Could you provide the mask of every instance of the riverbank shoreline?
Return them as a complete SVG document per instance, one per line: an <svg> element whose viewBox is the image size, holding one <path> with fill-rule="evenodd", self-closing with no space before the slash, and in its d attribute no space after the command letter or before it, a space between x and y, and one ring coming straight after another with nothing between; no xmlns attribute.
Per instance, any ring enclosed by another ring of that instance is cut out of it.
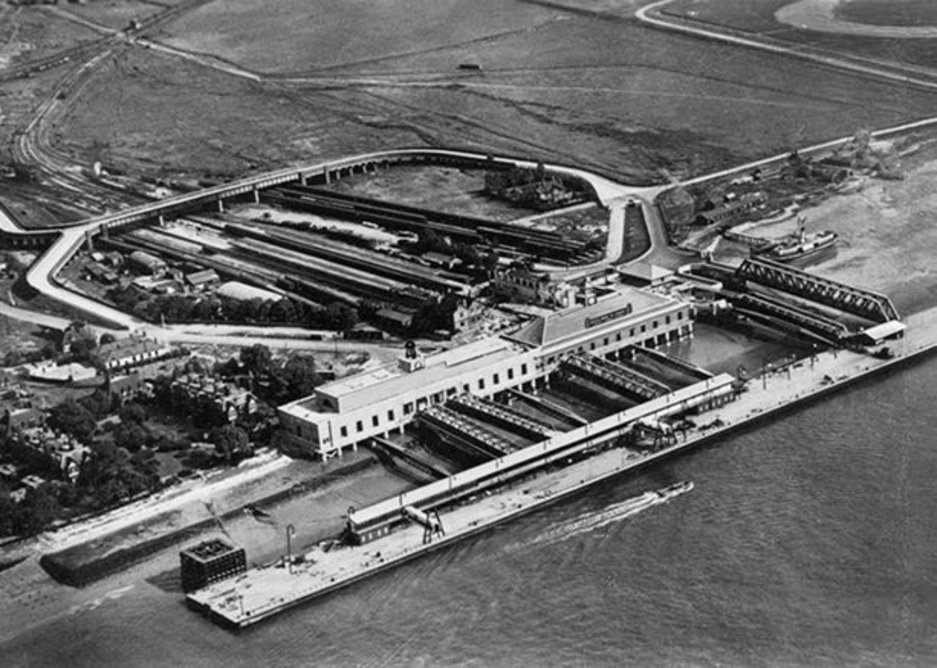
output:
<svg viewBox="0 0 937 668"><path fill-rule="evenodd" d="M509 481L471 503L439 511L446 533L426 543L423 527L412 524L357 547L342 547L328 553L315 549L303 556L301 565L270 564L188 595L187 604L227 628L243 628L376 574L552 504L598 484L698 448L739 430L755 427L768 418L818 400L874 376L907 365L937 351L937 307L908 316L909 330L892 358L874 357L870 351L833 350L817 354L762 377L751 379L733 402L702 412L699 418L709 421L686 432L684 440L652 453L625 455L625 450L615 446L555 471L549 471L519 485ZM612 442L619 434L610 434L602 443Z"/></svg>

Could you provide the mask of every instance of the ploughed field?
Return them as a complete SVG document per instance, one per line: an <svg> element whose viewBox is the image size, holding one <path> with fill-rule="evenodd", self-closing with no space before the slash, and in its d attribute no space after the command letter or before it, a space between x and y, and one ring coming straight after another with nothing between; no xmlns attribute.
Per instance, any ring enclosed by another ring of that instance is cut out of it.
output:
<svg viewBox="0 0 937 668"><path fill-rule="evenodd" d="M824 32L788 25L776 20L775 15L782 8L794 4L794 0L678 0L660 9L664 15L756 34L767 40L805 44L816 50L863 58L871 58L901 65L930 68L937 67L937 39L902 39ZM834 16L845 21L874 26L893 26L916 27L937 25L937 4L928 0L852 0L838 6L834 11Z"/></svg>
<svg viewBox="0 0 937 668"><path fill-rule="evenodd" d="M410 0L402 3L349 2L327 8L320 2L238 0L210 3L170 24L159 39L244 66L277 73L274 79L258 84L150 50L130 49L103 68L82 95L60 133L78 159L97 147L105 164L165 171L234 173L394 146L448 145L576 164L633 183L659 182L671 175L701 174L804 144L929 115L936 106L937 94L879 82L798 60L648 28L634 20L621 2L576 3L576 10L520 2L460 3ZM477 64L481 70L458 69L460 64ZM335 43L337 33L351 36Z"/></svg>

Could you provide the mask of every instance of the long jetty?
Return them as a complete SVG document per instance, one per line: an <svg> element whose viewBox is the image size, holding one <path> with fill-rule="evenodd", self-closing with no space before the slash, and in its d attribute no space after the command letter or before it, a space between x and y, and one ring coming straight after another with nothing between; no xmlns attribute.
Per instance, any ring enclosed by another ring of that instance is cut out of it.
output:
<svg viewBox="0 0 937 668"><path fill-rule="evenodd" d="M236 629L250 626L308 601L555 502L603 481L689 450L798 405L840 390L846 385L899 366L937 349L937 307L908 317L905 336L891 345L893 357L886 359L851 350L826 350L750 380L733 400L695 416L696 424L670 445L654 452L638 452L610 441L590 455L557 468L548 467L503 480L498 487L438 510L444 533L434 535L428 543L425 528L416 523L399 527L360 546L343 546L330 550L315 547L297 560L282 559L192 593L187 596L187 604L223 626ZM398 497L354 513L360 518L387 511L379 506L409 507L419 501L420 489L412 491L413 499ZM638 406L612 417L624 425ZM460 474L427 486L450 487ZM596 429L597 422L581 429ZM538 443L530 448L548 447Z"/></svg>

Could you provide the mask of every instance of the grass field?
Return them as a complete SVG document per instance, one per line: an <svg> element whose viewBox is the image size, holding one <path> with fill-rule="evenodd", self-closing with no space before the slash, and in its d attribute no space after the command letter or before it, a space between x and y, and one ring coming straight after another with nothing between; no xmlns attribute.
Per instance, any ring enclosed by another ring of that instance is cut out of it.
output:
<svg viewBox="0 0 937 668"><path fill-rule="evenodd" d="M333 102L327 94L308 101L303 95L290 91L272 90L172 57L141 50L128 50L104 66L59 129L62 144L80 162L99 148L105 165L164 175L183 174L226 176L378 148L387 145L419 143L416 136L405 129L383 128L378 120L374 129L358 121L357 114L344 104Z"/></svg>
<svg viewBox="0 0 937 668"><path fill-rule="evenodd" d="M65 5L66 11L89 21L114 29L125 29L133 19L142 20L150 17L164 10L163 3L157 4L140 0L96 0L85 4L73 4Z"/></svg>
<svg viewBox="0 0 937 668"><path fill-rule="evenodd" d="M899 64L930 68L937 67L937 39L893 39L845 34L841 35L801 29L775 21L775 13L783 7L792 4L793 0L678 0L662 10L668 15L762 35L767 38L807 45L813 48L863 58L869 58ZM910 26L931 25L937 22L937 4L927 0L853 0L838 7L837 13L846 20L879 25L906 25Z"/></svg>
<svg viewBox="0 0 937 668"><path fill-rule="evenodd" d="M15 7L3 3L0 7L0 68L51 55L59 51L79 45L100 37L99 33L89 28L82 26L37 7Z"/></svg>
<svg viewBox="0 0 937 668"><path fill-rule="evenodd" d="M474 216L491 220L508 221L535 214L534 210L513 206L506 202L486 197L481 193L484 187L484 172L480 170L471 171L452 168L403 166L375 173L354 175L333 183L329 188L338 192L348 193L445 212Z"/></svg>
<svg viewBox="0 0 937 668"><path fill-rule="evenodd" d="M254 68L283 56L282 69L308 73L303 76L257 84L148 50L130 49L104 69L82 97L59 134L77 158L104 144L104 162L154 171L231 174L387 147L444 144L576 164L634 183L658 182L670 175L700 174L807 143L930 115L937 106L937 95L827 69L804 61L651 29L623 16L623 3L612 3L617 14L610 20L578 12L598 6L595 2L576 3L576 12L522 2L500 2L494 18L474 9L469 18L451 3L438 3L423 14L407 14L405 31L385 17L391 8L418 7L416 0L393 3L347 3L348 24L375 36L373 44L350 43L338 53L329 39L311 40L309 31L323 29L302 22L312 9L297 9L293 0L276 3L279 10L258 18L256 1L214 2L171 25L170 35L190 35L194 45ZM224 8L215 31L224 37L197 44L195 35ZM460 71L459 63L478 63L480 72ZM405 48L405 36L420 40L421 49ZM323 25L341 21L342 12L332 12ZM457 27L443 19L451 15L463 19Z"/></svg>
<svg viewBox="0 0 937 668"><path fill-rule="evenodd" d="M916 27L924 25L937 25L937 4L930 0L852 0L838 6L835 11L836 15L845 20L875 25L902 26Z"/></svg>
<svg viewBox="0 0 937 668"><path fill-rule="evenodd" d="M324 0L227 0L210 3L168 26L164 41L177 47L212 54L238 63L247 68L265 72L291 72L365 62L394 55L448 48L455 44L474 44L482 48L487 40L554 20L563 13L536 4L485 0L462 2L458 0L397 0L393 2L374 2L370 0L343 0L340 12L334 3Z"/></svg>

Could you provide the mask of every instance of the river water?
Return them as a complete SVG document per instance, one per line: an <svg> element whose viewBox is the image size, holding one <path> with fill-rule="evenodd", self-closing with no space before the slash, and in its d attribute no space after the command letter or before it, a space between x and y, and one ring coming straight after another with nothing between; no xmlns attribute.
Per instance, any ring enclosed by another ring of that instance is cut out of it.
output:
<svg viewBox="0 0 937 668"><path fill-rule="evenodd" d="M937 356L740 432L713 445L607 485L367 581L236 635L218 628L184 607L180 594L143 581L101 583L108 592L0 644L0 666L450 666L632 665L637 666L931 666L937 664L937 486ZM631 496L682 480L693 480L696 489L635 515L616 505Z"/></svg>

